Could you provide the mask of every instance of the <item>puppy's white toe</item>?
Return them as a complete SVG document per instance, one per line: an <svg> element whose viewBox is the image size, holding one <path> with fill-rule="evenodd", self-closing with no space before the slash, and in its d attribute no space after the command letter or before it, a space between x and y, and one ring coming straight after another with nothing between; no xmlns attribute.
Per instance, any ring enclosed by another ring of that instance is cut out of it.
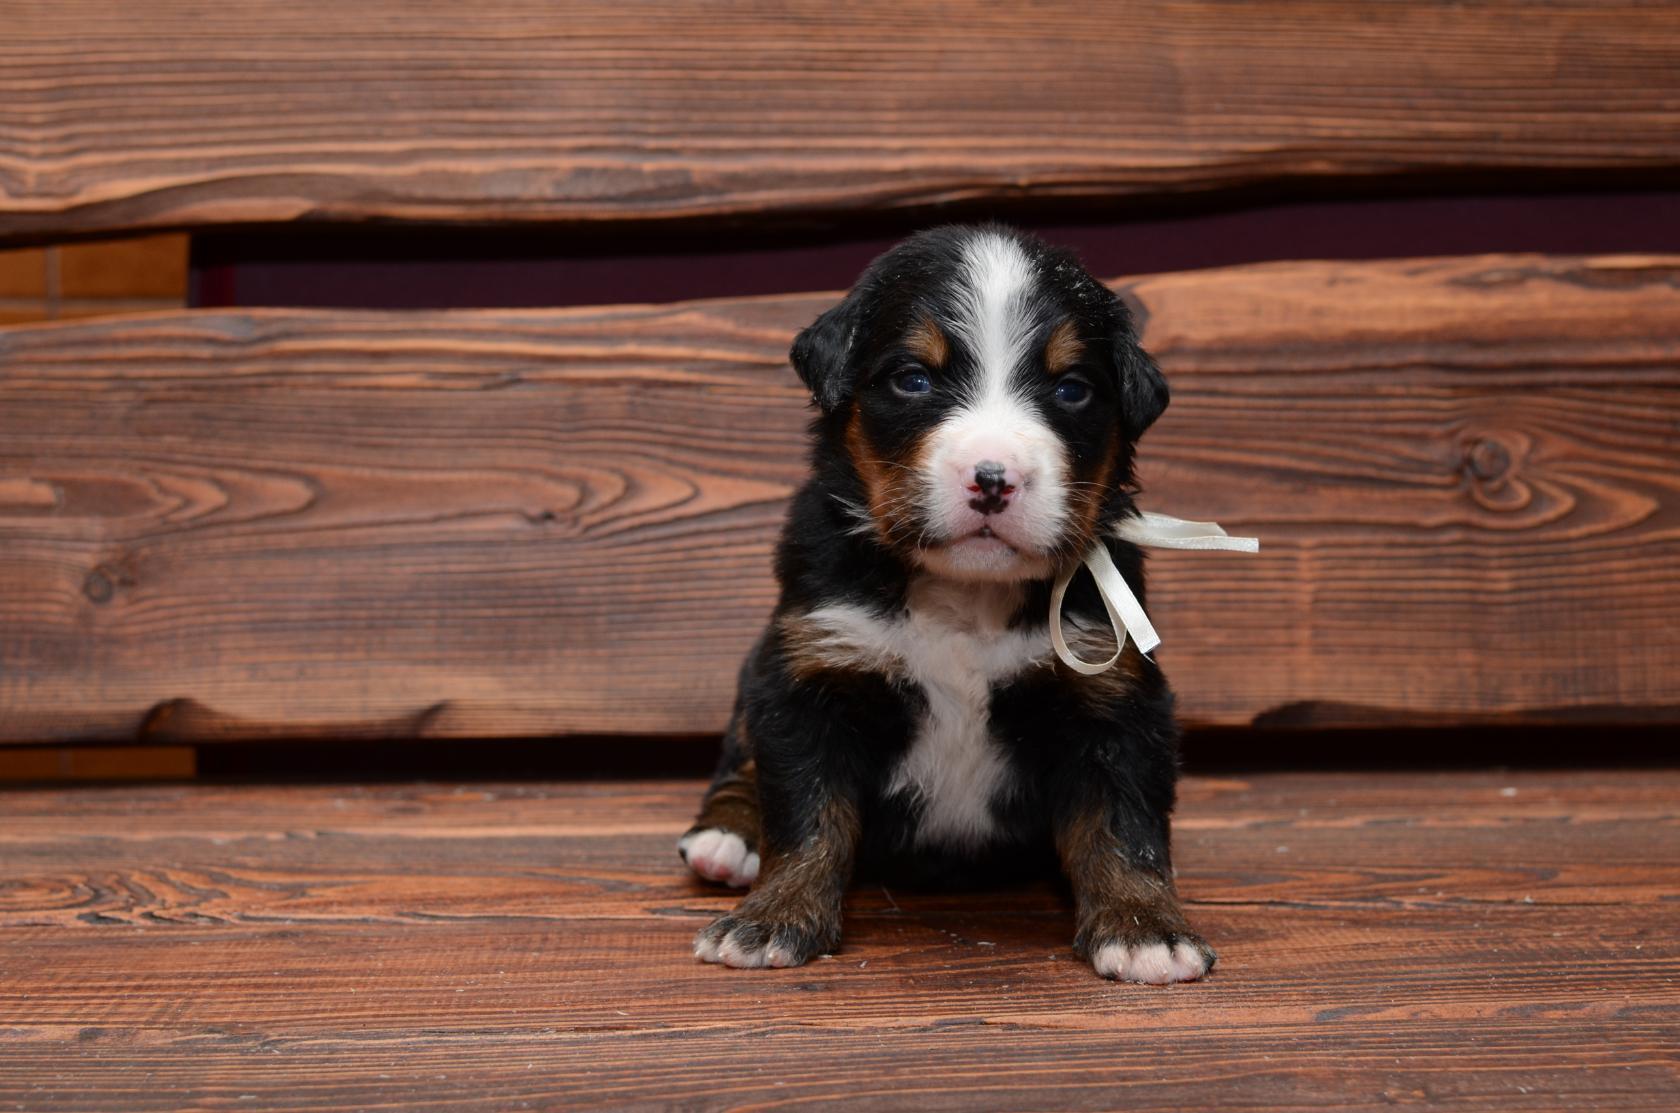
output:
<svg viewBox="0 0 1680 1113"><path fill-rule="evenodd" d="M1123 981L1158 985L1197 980L1207 973L1210 963L1200 950L1186 940L1170 947L1164 942L1129 944L1118 942L1103 945L1092 957L1093 968L1101 975Z"/></svg>
<svg viewBox="0 0 1680 1113"><path fill-rule="evenodd" d="M716 828L686 834L678 843L678 848L685 861L697 875L707 880L720 881L735 887L748 887L756 878L760 863L759 854L749 850L741 836Z"/></svg>
<svg viewBox="0 0 1680 1113"><path fill-rule="evenodd" d="M769 960L769 953L771 949L768 945L754 946L744 946L737 933L733 932L725 937L717 949L718 956L717 960L728 966L738 968L758 968L773 965Z"/></svg>
<svg viewBox="0 0 1680 1113"><path fill-rule="evenodd" d="M1190 942L1181 940L1173 948L1173 965L1172 969L1174 981L1193 981L1205 976L1211 968L1212 964L1203 951Z"/></svg>

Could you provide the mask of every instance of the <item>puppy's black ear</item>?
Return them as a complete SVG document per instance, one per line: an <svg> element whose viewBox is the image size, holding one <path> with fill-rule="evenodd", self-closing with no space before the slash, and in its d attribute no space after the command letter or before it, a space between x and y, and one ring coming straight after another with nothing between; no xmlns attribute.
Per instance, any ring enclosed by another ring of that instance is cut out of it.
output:
<svg viewBox="0 0 1680 1113"><path fill-rule="evenodd" d="M831 412L850 396L852 388L851 362L857 324L856 296L848 295L841 303L825 312L796 337L789 353L792 365L823 412Z"/></svg>
<svg viewBox="0 0 1680 1113"><path fill-rule="evenodd" d="M1128 439L1135 441L1160 417L1169 404L1170 392L1164 376L1154 361L1140 346L1131 317L1122 304L1121 315L1114 337L1114 355L1123 427Z"/></svg>

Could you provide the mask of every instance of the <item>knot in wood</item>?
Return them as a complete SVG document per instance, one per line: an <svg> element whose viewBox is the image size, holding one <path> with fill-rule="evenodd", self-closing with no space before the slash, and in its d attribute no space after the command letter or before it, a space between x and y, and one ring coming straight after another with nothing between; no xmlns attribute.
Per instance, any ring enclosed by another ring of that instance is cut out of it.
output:
<svg viewBox="0 0 1680 1113"><path fill-rule="evenodd" d="M96 604L104 604L112 598L115 592L115 585L112 578L104 567L96 567L85 577L82 587L84 595Z"/></svg>
<svg viewBox="0 0 1680 1113"><path fill-rule="evenodd" d="M1479 481L1486 482L1502 478L1510 469L1511 459L1508 449L1496 440L1484 437L1473 437L1465 443L1463 451L1463 466L1470 476Z"/></svg>

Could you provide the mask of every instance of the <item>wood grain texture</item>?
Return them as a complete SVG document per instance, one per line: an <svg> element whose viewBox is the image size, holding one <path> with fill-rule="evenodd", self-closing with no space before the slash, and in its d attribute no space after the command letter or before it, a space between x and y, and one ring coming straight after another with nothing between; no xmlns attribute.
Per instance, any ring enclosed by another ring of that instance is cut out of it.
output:
<svg viewBox="0 0 1680 1113"><path fill-rule="evenodd" d="M33 1110L209 1108L238 1103L263 1108L753 1108L783 1104L937 1109L1140 1108L1667 1109L1680 1078L1680 947L1670 926L1680 887L1680 773L1269 774L1186 782L1177 843L1181 891L1223 957L1209 982L1163 990L1102 983L1071 957L1071 909L1046 885L998 892L927 894L860 886L851 894L846 942L838 953L799 970L733 972L693 962L688 938L731 898L685 877L673 847L700 795L700 783L101 788L0 791L0 1100Z"/></svg>
<svg viewBox="0 0 1680 1113"><path fill-rule="evenodd" d="M1140 196L1294 181L1501 174L1524 185L1572 171L1671 179L1680 165L1680 32L1667 5L1635 1L1364 4L1335 0L998 5L968 2L757 5L555 4L497 0L463 22L453 7L388 2L203 5L176 0L144 4L22 2L10 4L0 74L0 236L45 237L126 229L327 220L618 222L670 218L792 217L965 202Z"/></svg>
<svg viewBox="0 0 1680 1113"><path fill-rule="evenodd" d="M300 736L473 737L579 732L696 734L722 728L738 663L774 599L768 557L784 499L801 477L805 400L783 358L791 334L830 300L812 295L647 308L398 314L261 311L180 314L0 332L0 738L180 741ZM1490 257L1366 264L1284 263L1126 282L1175 391L1172 409L1142 444L1143 504L1264 538L1260 556L1163 552L1151 561L1151 608L1186 718L1194 724L1627 720L1680 718L1680 262L1671 259Z"/></svg>

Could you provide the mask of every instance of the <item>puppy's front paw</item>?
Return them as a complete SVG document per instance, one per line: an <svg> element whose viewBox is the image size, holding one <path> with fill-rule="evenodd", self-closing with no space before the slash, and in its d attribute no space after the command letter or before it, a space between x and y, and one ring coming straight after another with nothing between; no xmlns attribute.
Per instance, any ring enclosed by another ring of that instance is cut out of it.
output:
<svg viewBox="0 0 1680 1113"><path fill-rule="evenodd" d="M760 866L760 855L750 848L740 835L718 828L705 828L690 831L679 840L678 849L684 860L697 875L707 880L720 881L733 887L742 888L750 886L757 877Z"/></svg>
<svg viewBox="0 0 1680 1113"><path fill-rule="evenodd" d="M1113 938L1090 947L1089 954L1091 965L1098 974L1115 980L1156 985L1198 980L1213 968L1217 955L1205 942L1193 934L1173 933L1150 937Z"/></svg>
<svg viewBox="0 0 1680 1113"><path fill-rule="evenodd" d="M731 914L719 918L697 935L694 946L695 956L703 961L740 968L789 967L801 965L825 949L826 940L808 928L793 923L777 923L739 914Z"/></svg>

